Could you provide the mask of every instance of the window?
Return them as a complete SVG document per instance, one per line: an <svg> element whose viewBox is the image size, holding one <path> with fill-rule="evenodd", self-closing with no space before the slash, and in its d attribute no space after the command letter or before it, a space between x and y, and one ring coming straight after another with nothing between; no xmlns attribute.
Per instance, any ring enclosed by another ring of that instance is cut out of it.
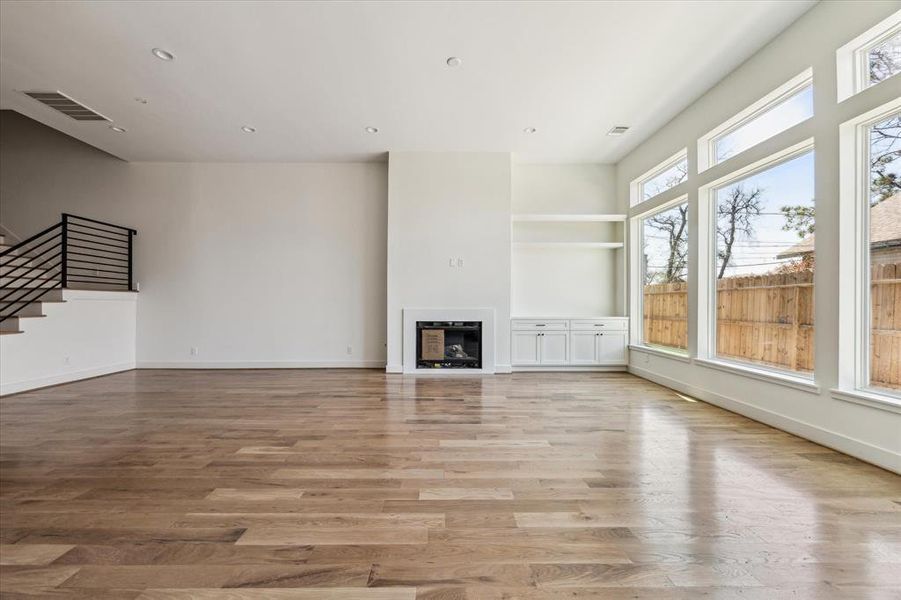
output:
<svg viewBox="0 0 901 600"><path fill-rule="evenodd" d="M808 69L744 110L701 138L699 142L699 172L720 163L772 137L813 116L813 98L812 71Z"/></svg>
<svg viewBox="0 0 901 600"><path fill-rule="evenodd" d="M713 293L715 320L712 344L717 358L750 363L803 375L813 374L814 366L814 312L813 308L815 212L814 191L814 153L807 144L802 150L790 153L773 163L715 187L711 195L711 223L713 231Z"/></svg>
<svg viewBox="0 0 901 600"><path fill-rule="evenodd" d="M892 33L889 38L876 44L866 52L866 71L867 85L874 85L898 73L901 69L901 27Z"/></svg>
<svg viewBox="0 0 901 600"><path fill-rule="evenodd" d="M842 101L853 95L882 82L901 72L901 11L898 11L845 45L836 52L838 92L838 100Z"/></svg>
<svg viewBox="0 0 901 600"><path fill-rule="evenodd" d="M631 206L652 198L686 181L688 172L687 150L683 149L677 154L656 166L632 182L631 188Z"/></svg>
<svg viewBox="0 0 901 600"><path fill-rule="evenodd" d="M721 162L805 120L813 115L813 102L812 85L808 84L803 88L750 120L714 140L714 164Z"/></svg>
<svg viewBox="0 0 901 600"><path fill-rule="evenodd" d="M901 395L901 284L901 112L897 112L869 125L866 129L865 144L862 149L866 154L868 197L866 211L867 237L864 248L864 291L869 297L865 331L868 331L869 347L866 358L867 365L865 386L889 391Z"/></svg>
<svg viewBox="0 0 901 600"><path fill-rule="evenodd" d="M641 304L642 324L640 343L647 346L685 353L688 348L688 203L683 201L645 217L640 220L641 250Z"/></svg>

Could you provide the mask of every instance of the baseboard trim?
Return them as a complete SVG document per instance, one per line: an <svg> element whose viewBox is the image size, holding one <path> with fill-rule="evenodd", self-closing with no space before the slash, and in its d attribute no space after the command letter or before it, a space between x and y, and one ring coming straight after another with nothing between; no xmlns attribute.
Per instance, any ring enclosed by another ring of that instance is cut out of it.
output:
<svg viewBox="0 0 901 600"><path fill-rule="evenodd" d="M385 367L385 361L372 361L207 361L140 361L136 364L138 369L316 369L339 368L350 368L373 369Z"/></svg>
<svg viewBox="0 0 901 600"><path fill-rule="evenodd" d="M629 369L626 365L618 366L612 366L516 366L512 367L512 372L625 372Z"/></svg>
<svg viewBox="0 0 901 600"><path fill-rule="evenodd" d="M901 475L901 455L880 447L765 409L673 379L633 365L628 368L630 373L658 384L689 395L703 401L816 443L849 455Z"/></svg>
<svg viewBox="0 0 901 600"><path fill-rule="evenodd" d="M385 368L386 373L395 374L403 374L403 368L402 364L387 364Z"/></svg>
<svg viewBox="0 0 901 600"><path fill-rule="evenodd" d="M130 362L104 366L56 375L28 380L0 384L0 396L5 396L47 387L53 386L111 374L136 369L135 362Z"/></svg>

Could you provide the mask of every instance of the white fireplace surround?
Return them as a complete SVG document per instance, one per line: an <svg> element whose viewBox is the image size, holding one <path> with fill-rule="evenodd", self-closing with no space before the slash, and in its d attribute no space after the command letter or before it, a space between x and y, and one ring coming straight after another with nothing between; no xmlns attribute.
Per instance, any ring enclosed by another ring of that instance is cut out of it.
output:
<svg viewBox="0 0 901 600"><path fill-rule="evenodd" d="M496 370L495 361L495 310L491 308L460 308L456 309L440 308L404 308L403 313L403 374L431 375L494 374ZM418 321L478 321L482 323L481 369L416 369L416 338Z"/></svg>

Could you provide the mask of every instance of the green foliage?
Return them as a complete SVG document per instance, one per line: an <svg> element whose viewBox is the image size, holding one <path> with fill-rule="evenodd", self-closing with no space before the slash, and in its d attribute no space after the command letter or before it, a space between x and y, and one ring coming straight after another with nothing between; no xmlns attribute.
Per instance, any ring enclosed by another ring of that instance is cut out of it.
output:
<svg viewBox="0 0 901 600"><path fill-rule="evenodd" d="M802 239L814 233L815 229L815 208L812 206L794 205L796 206L783 206L779 209L783 214L785 218L785 223L782 227L782 231L795 231L800 239Z"/></svg>

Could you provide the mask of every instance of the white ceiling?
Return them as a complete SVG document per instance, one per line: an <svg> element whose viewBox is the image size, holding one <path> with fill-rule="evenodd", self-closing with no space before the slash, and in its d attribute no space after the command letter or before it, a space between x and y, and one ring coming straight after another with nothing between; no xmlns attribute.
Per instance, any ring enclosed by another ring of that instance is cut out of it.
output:
<svg viewBox="0 0 901 600"><path fill-rule="evenodd" d="M22 2L4 0L0 5L0 107L19 112L124 159L135 161L308 161L377 159L392 150L447 151L511 151L530 162L612 162L619 159L810 8L813 1L408 2L118 1ZM104 123L76 122L21 94L22 90L59 90L108 117L128 131L117 135ZM164 63L150 53L155 46L176 54L176 60ZM624 137L609 137L604 133L619 123L633 127ZM444 62L450 55L463 58L462 66L450 69ZM254 135L240 131L245 123L258 129ZM381 130L375 135L363 131L370 124Z"/></svg>

